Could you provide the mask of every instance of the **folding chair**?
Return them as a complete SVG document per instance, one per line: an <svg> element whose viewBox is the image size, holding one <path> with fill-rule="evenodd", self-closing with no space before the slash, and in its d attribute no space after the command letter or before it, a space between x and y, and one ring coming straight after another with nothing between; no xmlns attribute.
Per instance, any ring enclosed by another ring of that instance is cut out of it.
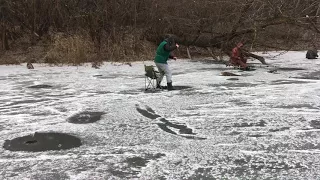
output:
<svg viewBox="0 0 320 180"><path fill-rule="evenodd" d="M148 65L144 65L145 67L145 89L146 91L149 90L147 89L156 90L157 83L156 80L158 77L158 72L156 71L155 70L153 65L147 66Z"/></svg>

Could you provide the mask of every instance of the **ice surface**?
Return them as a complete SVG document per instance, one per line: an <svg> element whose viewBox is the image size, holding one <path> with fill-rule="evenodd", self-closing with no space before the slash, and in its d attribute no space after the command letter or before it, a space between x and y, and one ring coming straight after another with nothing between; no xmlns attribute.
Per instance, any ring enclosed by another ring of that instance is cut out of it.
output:
<svg viewBox="0 0 320 180"><path fill-rule="evenodd" d="M132 63L132 67L127 65L116 66L106 62L100 69L93 69L89 65L78 67L71 66L55 67L39 64L34 64L35 69L30 70L23 66L0 66L0 143L36 132L55 132L71 134L81 139L83 145L69 150L38 152L13 152L0 148L0 179L207 179L317 179L320 175L319 153L320 149L320 80L320 60L305 60L305 52L289 52L279 55L280 51L262 54L270 65L263 65L256 61L249 61L256 67L256 71L238 71L224 65L197 61L181 60L169 62L173 73L173 85L192 87L184 90L144 93L144 64L153 64L153 61ZM69 117L84 112L102 112L101 120L88 124L73 124L66 121ZM236 81L229 81L230 77L220 76L222 70L241 74ZM28 88L35 85L49 85L44 88ZM272 74L267 72L274 69L278 70Z"/></svg>

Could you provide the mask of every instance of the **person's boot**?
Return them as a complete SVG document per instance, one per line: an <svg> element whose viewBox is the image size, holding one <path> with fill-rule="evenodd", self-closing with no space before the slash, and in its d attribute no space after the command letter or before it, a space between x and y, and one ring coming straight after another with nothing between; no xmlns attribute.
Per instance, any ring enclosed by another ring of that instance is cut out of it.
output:
<svg viewBox="0 0 320 180"><path fill-rule="evenodd" d="M168 91L175 90L172 85L172 82L168 83L167 84Z"/></svg>
<svg viewBox="0 0 320 180"><path fill-rule="evenodd" d="M162 82L158 82L156 88L159 89L167 89L167 86L162 86L160 85L161 83Z"/></svg>
<svg viewBox="0 0 320 180"><path fill-rule="evenodd" d="M161 89L161 85L159 84L162 82L157 82L157 86L156 87L157 89Z"/></svg>

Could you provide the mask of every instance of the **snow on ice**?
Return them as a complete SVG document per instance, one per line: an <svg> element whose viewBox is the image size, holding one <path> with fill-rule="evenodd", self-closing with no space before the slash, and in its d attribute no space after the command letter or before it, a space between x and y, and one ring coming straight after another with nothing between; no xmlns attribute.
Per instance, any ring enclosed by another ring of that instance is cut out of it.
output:
<svg viewBox="0 0 320 180"><path fill-rule="evenodd" d="M153 65L153 61L135 62L130 66L124 65L116 66L106 62L100 69L94 69L88 66L75 66L52 67L41 64L34 64L35 69L30 70L23 66L0 66L0 141L2 145L11 140L36 133L63 133L73 135L81 140L82 146L64 150L52 150L36 152L0 150L0 179L216 179L317 179L320 175L319 153L320 149L320 60L305 60L305 52L289 52L279 55L279 52L269 52L263 55L269 65L263 65L257 61L249 61L255 67L256 71L240 71L224 65L201 61L179 60L170 62L173 74L173 86L190 87L185 89L173 91L160 91L149 93L144 93L144 64ZM74 117L90 118L93 112L99 112L99 118L91 122L87 118L85 123L70 123L67 118ZM220 75L223 70L240 74L236 79ZM35 145L38 141L28 141L30 145Z"/></svg>

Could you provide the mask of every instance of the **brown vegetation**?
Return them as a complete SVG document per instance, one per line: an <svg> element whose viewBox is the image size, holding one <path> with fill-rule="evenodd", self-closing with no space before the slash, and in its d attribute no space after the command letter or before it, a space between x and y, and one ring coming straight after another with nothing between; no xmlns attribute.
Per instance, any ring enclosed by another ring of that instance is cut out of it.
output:
<svg viewBox="0 0 320 180"><path fill-rule="evenodd" d="M211 0L194 1L184 0L163 0L159 1L149 0L138 0L134 1L120 0L0 0L0 63L43 62L41 63L63 64L67 63L76 65L86 62L100 63L104 61L118 61L125 62L152 59L157 44L167 34L174 34L183 46L179 53L186 55L189 49L189 56L202 55L211 55L216 59L225 54L229 54L231 48L239 41L245 42L248 52L254 50L294 50L314 47L318 50L320 29L319 21L320 9L320 2L316 0L271 0L267 1L249 0L240 1L234 0L215 1ZM252 54L247 54L252 57L261 58Z"/></svg>

